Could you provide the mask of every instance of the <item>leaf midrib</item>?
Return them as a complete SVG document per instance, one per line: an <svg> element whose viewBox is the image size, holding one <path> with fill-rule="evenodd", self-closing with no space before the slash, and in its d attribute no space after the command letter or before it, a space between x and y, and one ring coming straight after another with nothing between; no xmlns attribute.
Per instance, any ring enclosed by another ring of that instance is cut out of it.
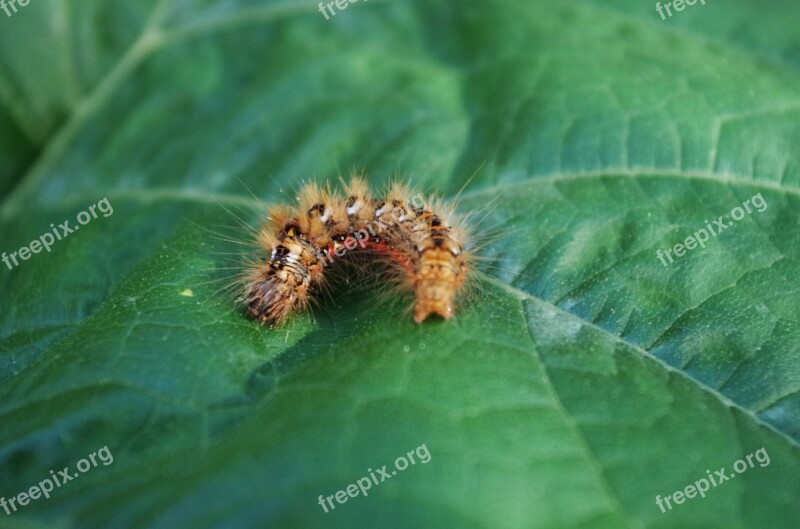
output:
<svg viewBox="0 0 800 529"><path fill-rule="evenodd" d="M470 199L486 195L491 198L510 191L551 184L589 179L614 178L673 178L687 180L705 181L730 186L740 186L773 191L800 196L800 188L790 187L784 184L739 176L725 177L714 172L670 170L643 168L611 168L583 172L553 173L513 182L496 182L489 186L460 193L459 200ZM271 203L263 200L227 193L209 192L200 188L164 188L130 188L111 191L106 194L109 198L149 201L174 200L179 201L194 201L204 204L253 208L264 212ZM81 192L61 197L58 203L64 206L85 205L86 201L96 200L96 193ZM32 208L44 209L44 204L26 206L28 213Z"/></svg>
<svg viewBox="0 0 800 529"><path fill-rule="evenodd" d="M800 441L794 439L762 419L754 412L744 407L697 379L667 363L647 350L599 326L538 297L509 285L498 279L483 272L477 272L484 280L497 286L518 298L532 300L542 304L566 317L579 321L588 327L603 334L615 342L628 346L644 357L655 362L664 368L670 374L679 376L686 380L690 381L700 389L710 394L729 408L735 408L749 417L757 424L768 429L782 438L795 448L800 448ZM542 361L542 365L546 374L546 364ZM551 380L548 373L547 380Z"/></svg>

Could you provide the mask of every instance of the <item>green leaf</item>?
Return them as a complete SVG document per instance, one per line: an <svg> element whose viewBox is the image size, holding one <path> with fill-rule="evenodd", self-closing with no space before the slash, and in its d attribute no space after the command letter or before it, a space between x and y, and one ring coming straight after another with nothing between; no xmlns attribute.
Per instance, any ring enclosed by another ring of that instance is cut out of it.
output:
<svg viewBox="0 0 800 529"><path fill-rule="evenodd" d="M0 498L13 498L66 467L79 476L8 515L0 509L0 528L423 527L498 528L794 528L800 515L800 284L800 80L795 2L697 2L662 22L652 4L627 0L554 2L501 0L356 2L327 21L312 1L37 1L0 20L0 189L9 189L0 206L0 250L10 254L106 198L114 213L99 216L12 269L0 264ZM459 198L458 211L471 215L484 264L472 273L476 289L453 321L415 325L404 311L409 297L383 302L380 288L343 283L314 309L274 331L247 320L221 288L232 273L230 254L251 236L237 221L255 226L268 203L289 202L303 181L332 179L363 167L376 189L398 174L425 190ZM673 248L722 215L730 226L679 257ZM339 504L335 494L384 467L392 477ZM732 478L678 504L673 495L723 469ZM77 474L78 462L106 446L114 461ZM391 475L400 456L417 461ZM655 499L674 498L663 514ZM317 500L332 497L327 514ZM734 223L733 209L750 208Z"/></svg>

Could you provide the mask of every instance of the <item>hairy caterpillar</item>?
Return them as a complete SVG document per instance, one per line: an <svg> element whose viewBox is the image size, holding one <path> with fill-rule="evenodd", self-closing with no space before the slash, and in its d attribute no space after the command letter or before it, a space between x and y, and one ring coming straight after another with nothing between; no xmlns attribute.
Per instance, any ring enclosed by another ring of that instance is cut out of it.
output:
<svg viewBox="0 0 800 529"><path fill-rule="evenodd" d="M433 314L448 320L454 316L456 299L464 284L469 267L470 254L463 248L464 230L458 218L438 200L431 198L426 201L420 193L412 195L407 185L393 184L381 198L374 197L363 179L354 176L348 183L343 183L344 195L312 183L305 186L299 194L297 208L278 206L269 209L267 222L257 232L257 244L269 257L253 266L246 272L244 292L240 299L250 316L269 326L281 325L291 313L306 307L314 292L324 283L329 267L350 252L383 260L402 286L415 294L414 319L419 324Z"/></svg>

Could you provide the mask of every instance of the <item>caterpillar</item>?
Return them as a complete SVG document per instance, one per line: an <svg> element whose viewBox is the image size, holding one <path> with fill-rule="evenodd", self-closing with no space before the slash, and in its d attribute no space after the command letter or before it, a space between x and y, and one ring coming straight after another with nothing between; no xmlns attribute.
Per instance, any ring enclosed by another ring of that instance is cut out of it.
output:
<svg viewBox="0 0 800 529"><path fill-rule="evenodd" d="M400 285L414 294L413 317L417 324L434 315L449 321L455 314L455 307L469 270L470 253L465 248L466 226L441 200L412 193L407 184L391 184L381 198L374 197L364 179L353 176L349 182L342 182L344 194L311 183L300 189L297 207L277 206L269 208L267 220L257 231L256 244L266 257L249 267L244 276L244 291L239 300L245 305L247 314L262 324L274 327L281 325L290 315L307 307L314 294L324 284L329 269L348 254L355 254L382 261Z"/></svg>

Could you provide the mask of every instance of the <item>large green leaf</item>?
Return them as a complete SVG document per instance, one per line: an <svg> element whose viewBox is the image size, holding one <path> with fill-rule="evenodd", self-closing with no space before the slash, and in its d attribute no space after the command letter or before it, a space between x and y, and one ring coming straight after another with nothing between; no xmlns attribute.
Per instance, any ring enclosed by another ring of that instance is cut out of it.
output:
<svg viewBox="0 0 800 529"><path fill-rule="evenodd" d="M0 208L0 251L12 252L107 196L114 210L12 270L0 264L0 497L10 498L107 445L113 459L0 520L0 528L425 527L504 528L793 528L800 517L800 301L800 119L798 7L788 0L696 3L662 22L650 2L493 0L357 2L327 22L312 1L35 1L0 22L0 189L12 189ZM334 296L275 331L246 320L214 281L227 275L230 246L210 232L247 240L231 215L256 224L266 202L290 201L302 180L333 178L352 168L365 168L375 187L401 173L419 187L453 196L473 175L458 208L474 215L487 264L473 275L477 289L455 320L414 325L399 303L385 305L376 289L339 287ZM424 444L431 456L326 514L317 502ZM760 193L766 205L665 267L655 256ZM735 478L662 514L655 502L723 468ZM736 475L733 464L763 448L770 460Z"/></svg>

